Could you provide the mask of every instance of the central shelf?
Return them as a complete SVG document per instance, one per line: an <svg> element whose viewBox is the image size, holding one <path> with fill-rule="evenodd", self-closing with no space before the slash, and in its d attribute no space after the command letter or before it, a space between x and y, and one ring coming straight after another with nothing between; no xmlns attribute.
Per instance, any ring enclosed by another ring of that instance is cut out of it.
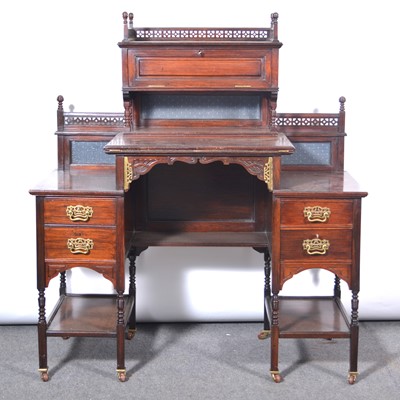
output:
<svg viewBox="0 0 400 400"><path fill-rule="evenodd" d="M268 243L267 232L162 232L140 231L133 234L133 246L136 247L159 246L174 246L219 247L267 247Z"/></svg>

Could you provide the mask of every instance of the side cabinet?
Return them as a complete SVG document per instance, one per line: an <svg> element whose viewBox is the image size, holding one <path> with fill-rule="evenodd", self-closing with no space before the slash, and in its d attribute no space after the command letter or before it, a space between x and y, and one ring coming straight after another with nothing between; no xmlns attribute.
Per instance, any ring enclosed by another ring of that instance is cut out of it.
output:
<svg viewBox="0 0 400 400"><path fill-rule="evenodd" d="M271 255L271 262L266 269L266 277L267 287L272 281L272 286L266 288L266 317L265 330L260 336L261 339L271 333L271 375L276 382L281 380L278 364L279 338L320 338L331 339L346 338L350 340L350 366L348 376L349 383L354 383L357 375L358 341L358 307L360 247L361 199L366 193L353 191L345 187L338 191L334 181L346 182L348 177L341 174L327 174L326 179L329 183L326 190L311 190L315 173L303 180L303 192L284 190L275 191L273 198L274 207ZM300 272L314 268L325 269L333 274L333 292L331 296L280 296L284 283ZM340 283L343 279L352 293L351 312L348 316L341 300L341 290ZM325 174L319 174L321 180Z"/></svg>
<svg viewBox="0 0 400 400"><path fill-rule="evenodd" d="M65 171L56 174L44 187L32 190L31 194L36 195L37 230L37 286L39 294L39 317L38 326L39 348L39 369L42 380L47 381L49 377L47 359L47 338L53 336L65 338L74 337L117 337L117 372L120 380L125 380L126 375L124 359L124 339L133 337L135 330L135 294L134 281L132 277L128 295L124 294L125 282L124 260L127 255L124 239L125 228L123 211L124 197L116 191L105 194L107 188L99 182L96 190L96 174L85 172L75 174ZM91 269L101 274L113 284L116 294L97 294L89 295L69 294L67 290L66 271L76 267L83 267ZM60 297L54 309L47 319L46 310L45 290L55 276L60 276ZM86 180L91 182L91 188L81 184Z"/></svg>

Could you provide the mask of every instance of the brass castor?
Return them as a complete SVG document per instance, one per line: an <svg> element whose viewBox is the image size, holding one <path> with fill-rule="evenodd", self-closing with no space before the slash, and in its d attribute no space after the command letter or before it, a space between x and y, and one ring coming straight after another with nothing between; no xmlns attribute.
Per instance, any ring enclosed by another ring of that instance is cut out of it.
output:
<svg viewBox="0 0 400 400"><path fill-rule="evenodd" d="M135 335L137 330L135 329L129 329L126 336L127 340L129 340L133 339Z"/></svg>
<svg viewBox="0 0 400 400"><path fill-rule="evenodd" d="M274 382L276 383L280 383L282 381L282 377L279 372L280 371L271 371L271 376Z"/></svg>
<svg viewBox="0 0 400 400"><path fill-rule="evenodd" d="M49 379L48 370L46 369L41 369L39 370L41 379L43 382L47 382Z"/></svg>
<svg viewBox="0 0 400 400"><path fill-rule="evenodd" d="M358 373L356 372L349 372L348 377L348 383L352 385L353 384L356 382L357 377Z"/></svg>
<svg viewBox="0 0 400 400"><path fill-rule="evenodd" d="M117 375L120 382L125 382L126 380L126 370L117 370Z"/></svg>
<svg viewBox="0 0 400 400"><path fill-rule="evenodd" d="M258 339L260 340L264 340L268 338L270 335L270 330L262 330L258 335Z"/></svg>

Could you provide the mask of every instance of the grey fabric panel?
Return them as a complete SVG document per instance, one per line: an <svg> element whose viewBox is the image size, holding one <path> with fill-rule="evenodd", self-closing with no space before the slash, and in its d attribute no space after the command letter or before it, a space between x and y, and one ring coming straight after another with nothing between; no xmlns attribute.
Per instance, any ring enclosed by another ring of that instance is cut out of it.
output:
<svg viewBox="0 0 400 400"><path fill-rule="evenodd" d="M291 155L287 155L282 157L282 165L330 165L331 161L331 142L296 142L292 144L294 144L295 148L295 152Z"/></svg>
<svg viewBox="0 0 400 400"><path fill-rule="evenodd" d="M201 95L153 94L142 96L141 118L146 119L165 119L169 120L180 119L215 120L229 119L242 120L257 120L261 118L261 98L257 95Z"/></svg>
<svg viewBox="0 0 400 400"><path fill-rule="evenodd" d="M107 141L103 142L101 141L97 142L93 141L71 141L71 164L109 164L111 165L115 163L115 156L106 154L102 148L108 143Z"/></svg>

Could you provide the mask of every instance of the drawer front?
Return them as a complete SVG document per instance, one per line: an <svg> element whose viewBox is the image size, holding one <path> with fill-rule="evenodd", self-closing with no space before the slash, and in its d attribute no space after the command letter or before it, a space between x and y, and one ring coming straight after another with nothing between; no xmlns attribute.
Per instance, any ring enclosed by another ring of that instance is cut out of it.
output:
<svg viewBox="0 0 400 400"><path fill-rule="evenodd" d="M307 199L301 200L281 200L281 226L302 226L307 227L316 226L327 227L338 226L346 228L348 227L352 228L353 218L353 202L350 200L343 200L339 201L319 199Z"/></svg>
<svg viewBox="0 0 400 400"><path fill-rule="evenodd" d="M45 257L46 261L52 261L56 260L61 261L76 262L115 261L116 255L116 232L115 228L104 228L100 229L87 227L45 227L45 233L44 237L45 243Z"/></svg>
<svg viewBox="0 0 400 400"><path fill-rule="evenodd" d="M327 261L351 262L352 258L352 230L338 229L323 229L319 230L313 229L304 229L300 230L282 230L280 239L281 241L281 261L291 261L295 260L303 262L308 261L312 262Z"/></svg>
<svg viewBox="0 0 400 400"><path fill-rule="evenodd" d="M44 220L46 224L51 224L104 225L115 225L116 221L116 201L112 199L84 198L72 198L65 197L67 198L46 198L44 202Z"/></svg>
<svg viewBox="0 0 400 400"><path fill-rule="evenodd" d="M252 89L265 89L278 85L274 81L271 73L272 67L272 61L271 56L267 56L266 51L259 51L237 56L233 55L229 52L196 48L196 49L181 51L165 51L161 54L144 54L129 50L128 63L128 84L131 88L162 89Z"/></svg>
<svg viewBox="0 0 400 400"><path fill-rule="evenodd" d="M138 77L182 77L186 76L203 77L217 76L236 77L256 77L260 78L262 75L262 59L211 59L199 58L195 59L191 58L160 58L155 59L151 58L138 59Z"/></svg>

